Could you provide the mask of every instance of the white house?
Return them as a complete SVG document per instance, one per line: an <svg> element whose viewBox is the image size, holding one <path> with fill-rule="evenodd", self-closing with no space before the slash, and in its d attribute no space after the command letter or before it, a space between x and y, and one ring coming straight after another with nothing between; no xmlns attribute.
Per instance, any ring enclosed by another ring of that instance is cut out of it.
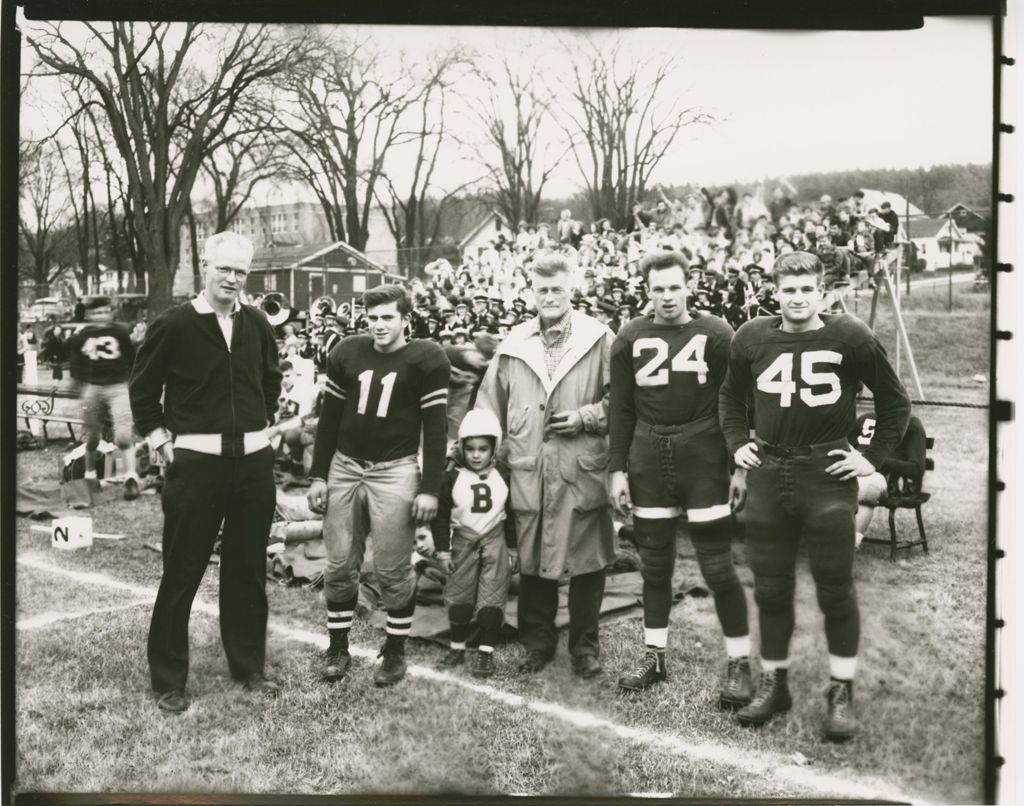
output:
<svg viewBox="0 0 1024 806"><path fill-rule="evenodd" d="M500 235L504 235L507 240L514 240L515 234L502 214L497 211L491 211L465 236L460 240L458 246L463 259L469 256L477 256L482 250L491 245Z"/></svg>
<svg viewBox="0 0 1024 806"><path fill-rule="evenodd" d="M971 265L981 253L982 239L978 235L966 232L947 218L923 218L910 218L910 240L916 246L918 260L923 260L925 271L933 271L963 264Z"/></svg>

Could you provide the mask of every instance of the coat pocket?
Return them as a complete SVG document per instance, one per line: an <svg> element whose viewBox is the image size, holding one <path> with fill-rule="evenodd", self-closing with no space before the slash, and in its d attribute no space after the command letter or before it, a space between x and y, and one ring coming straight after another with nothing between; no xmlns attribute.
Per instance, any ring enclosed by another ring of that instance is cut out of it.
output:
<svg viewBox="0 0 1024 806"><path fill-rule="evenodd" d="M537 466L537 458L533 456L508 457L507 463L510 470L510 500L513 511L537 512L540 508L539 477L536 470Z"/></svg>
<svg viewBox="0 0 1024 806"><path fill-rule="evenodd" d="M575 509L582 511L587 511L610 505L607 490L607 468L609 461L609 455L606 451L596 454L585 454L577 456L577 462L580 471L577 476L575 483L577 491L577 502Z"/></svg>

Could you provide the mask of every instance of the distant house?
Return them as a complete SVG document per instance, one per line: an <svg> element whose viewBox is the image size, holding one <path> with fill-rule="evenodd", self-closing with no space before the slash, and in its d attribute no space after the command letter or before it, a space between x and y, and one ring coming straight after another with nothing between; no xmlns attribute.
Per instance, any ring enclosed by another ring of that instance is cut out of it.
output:
<svg viewBox="0 0 1024 806"><path fill-rule="evenodd" d="M924 260L924 271L932 271L962 264L973 264L976 257L980 256L983 240L975 234L966 232L947 218L935 218L924 217L910 219L910 240L916 247L918 260Z"/></svg>
<svg viewBox="0 0 1024 806"><path fill-rule="evenodd" d="M970 233L978 234L983 236L988 233L990 226L990 221L984 216L961 203L957 203L943 213L943 216L952 215L955 222L960 229Z"/></svg>
<svg viewBox="0 0 1024 806"><path fill-rule="evenodd" d="M274 291L284 294L293 310L304 311L318 298L329 294L337 303L348 301L360 296L366 289L402 277L389 272L386 267L372 260L343 241L335 241L293 246L273 246L256 249L245 291L254 296Z"/></svg>
<svg viewBox="0 0 1024 806"><path fill-rule="evenodd" d="M468 256L476 256L484 249L489 246L502 234L507 240L513 240L515 235L507 220L500 212L492 210L478 222L458 243L460 254L464 260Z"/></svg>

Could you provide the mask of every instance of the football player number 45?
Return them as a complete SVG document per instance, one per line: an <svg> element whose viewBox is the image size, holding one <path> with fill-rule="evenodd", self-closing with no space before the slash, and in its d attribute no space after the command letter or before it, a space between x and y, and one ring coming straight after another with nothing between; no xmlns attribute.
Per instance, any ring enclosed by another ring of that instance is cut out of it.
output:
<svg viewBox="0 0 1024 806"><path fill-rule="evenodd" d="M662 366L668 356L669 348L667 342L660 337L648 337L636 339L633 345L633 358L639 358L643 352L653 350L654 354L647 363L640 367L635 374L636 385L640 387L663 386L669 384L669 371L680 372L693 372L697 374L698 384L707 383L708 365L705 359L707 334L697 334L671 359L669 367Z"/></svg>
<svg viewBox="0 0 1024 806"><path fill-rule="evenodd" d="M799 391L799 396L802 402L811 407L834 404L840 397L841 393L840 379L835 372L818 370L815 365L825 365L838 366L842 360L842 354L829 350L817 350L802 353L800 363L800 378L806 386ZM764 393L780 395L779 407L790 407L797 387L794 377L794 353L781 353L757 378L757 388ZM815 392L811 387L829 386L827 390Z"/></svg>
<svg viewBox="0 0 1024 806"><path fill-rule="evenodd" d="M376 413L377 417L385 418L387 414L395 382L397 378L397 372L393 371L384 375L380 380L382 390ZM366 413L374 373L372 369L368 369L358 375L360 389L357 412L360 416Z"/></svg>

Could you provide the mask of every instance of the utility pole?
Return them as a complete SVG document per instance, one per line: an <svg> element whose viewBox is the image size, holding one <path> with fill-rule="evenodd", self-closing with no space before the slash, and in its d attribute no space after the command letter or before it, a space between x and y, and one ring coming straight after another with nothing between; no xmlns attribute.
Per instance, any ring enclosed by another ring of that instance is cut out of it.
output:
<svg viewBox="0 0 1024 806"><path fill-rule="evenodd" d="M949 255L948 276L948 295L947 312L951 312L953 305L953 221L951 210L947 212L947 230Z"/></svg>

